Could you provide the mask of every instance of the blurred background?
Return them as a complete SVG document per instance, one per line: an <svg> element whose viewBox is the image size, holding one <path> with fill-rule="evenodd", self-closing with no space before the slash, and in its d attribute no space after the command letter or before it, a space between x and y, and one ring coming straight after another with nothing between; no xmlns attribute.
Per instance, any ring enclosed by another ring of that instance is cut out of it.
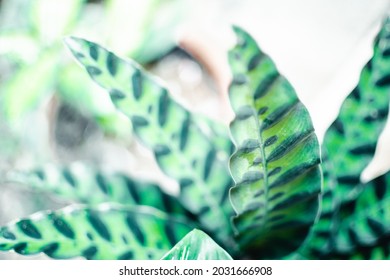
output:
<svg viewBox="0 0 390 280"><path fill-rule="evenodd" d="M89 79L82 69L72 59L62 41L64 36L73 35L97 42L122 56L132 58L164 80L171 93L179 103L191 110L208 116L228 125L233 116L228 103L227 88L231 78L227 61L227 50L235 43L231 25L236 24L248 30L258 42L261 48L273 58L281 73L287 77L310 112L320 140L336 115L343 100L358 82L360 70L372 54L372 42L383 20L390 12L390 0L273 0L164 0L0 0L0 174L16 169L29 169L49 163L62 165L78 161L110 171L122 171L135 176L161 182L164 187L173 192L177 191L177 186L159 171L150 152L142 147L133 136L131 125L125 117L115 109L107 95ZM0 183L0 225L40 210L60 208L70 202L56 200L45 194L32 192L26 187ZM363 175L366 180L390 169L390 129L388 125L381 138L377 155ZM24 257L11 253L0 253L0 258L45 258L42 256Z"/></svg>

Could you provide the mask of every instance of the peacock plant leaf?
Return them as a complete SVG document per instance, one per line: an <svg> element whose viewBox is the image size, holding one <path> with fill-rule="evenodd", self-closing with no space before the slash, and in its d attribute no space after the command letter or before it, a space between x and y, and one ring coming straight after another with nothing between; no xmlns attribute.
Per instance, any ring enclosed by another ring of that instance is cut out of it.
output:
<svg viewBox="0 0 390 280"><path fill-rule="evenodd" d="M375 152L378 138L383 129L388 114L390 94L390 19L388 19L375 40L373 56L363 68L357 85L343 103L338 116L326 133L322 147L323 154L324 186L324 192L322 198L322 207L320 219L314 226L308 239L298 253L308 258L317 258L321 256L326 257L333 249L332 233L339 231L339 222L343 223L343 219L340 215L338 209L344 204L350 204L358 197L361 190L360 175L372 159Z"/></svg>
<svg viewBox="0 0 390 280"><path fill-rule="evenodd" d="M174 101L170 96L167 89L154 77L147 73L135 62L120 58L111 52L92 42L78 38L70 37L65 41L75 57L86 70L93 80L108 91L116 107L132 120L134 132L142 142L154 152L158 164L165 173L179 182L180 188L179 199L188 210L197 215L207 231L215 233L218 240L230 239L230 218L232 211L228 198L228 191L232 184L232 180L228 170L227 162L231 147L227 132L224 139L220 136L218 142L214 142L214 133L219 132L210 126L200 124L194 115Z"/></svg>
<svg viewBox="0 0 390 280"><path fill-rule="evenodd" d="M212 239L208 235L202 231L197 229L194 229L189 233L170 250L162 259L165 260L232 260L232 257Z"/></svg>
<svg viewBox="0 0 390 280"><path fill-rule="evenodd" d="M150 207L128 207L117 204L101 204L100 206L91 208L75 205L56 211L39 212L26 219L22 219L0 228L0 251L13 250L20 254L27 255L39 253L44 253L50 257L64 259L62 258L82 257L89 259L159 259L174 245L192 229L185 220L173 218L162 212Z"/></svg>
<svg viewBox="0 0 390 280"><path fill-rule="evenodd" d="M356 200L344 204L339 210L338 214L340 221L339 225L334 237L335 248L329 256L334 258L371 259L390 259L390 210L389 206L390 202L390 174L389 172L365 184L359 185L360 192Z"/></svg>
<svg viewBox="0 0 390 280"><path fill-rule="evenodd" d="M234 30L238 39L237 45L229 52L229 60L233 75L233 79L230 89L230 100L236 116L231 124L230 129L237 150L231 157L230 168L235 184L230 193L231 202L237 214L233 220L239 246L253 258L279 258L293 251L301 244L317 217L319 205L319 196L321 189L321 176L319 146L310 117L305 107L299 100L289 82L279 73L271 59L260 50L253 38L240 28L235 26Z"/></svg>
<svg viewBox="0 0 390 280"><path fill-rule="evenodd" d="M105 202L116 202L127 206L144 205L154 207L167 213L188 216L189 214L176 198L164 192L157 184L137 181L122 173L117 173L111 174L99 171L86 165L79 163L74 163L68 166L60 168L55 165L47 165L41 168L31 171L15 171L9 172L6 176L6 181L14 183L19 183L27 186L33 190L53 193L60 198L85 204L94 205Z"/></svg>

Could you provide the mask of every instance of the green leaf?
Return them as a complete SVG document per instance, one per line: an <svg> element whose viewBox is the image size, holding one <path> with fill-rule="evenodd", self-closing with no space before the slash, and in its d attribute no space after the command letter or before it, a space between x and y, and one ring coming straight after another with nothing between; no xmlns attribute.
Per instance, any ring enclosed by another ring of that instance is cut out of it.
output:
<svg viewBox="0 0 390 280"><path fill-rule="evenodd" d="M355 201L352 201L342 206L339 213L340 222L338 229L335 233L335 253L348 256L360 255L364 258L370 258L378 259L378 257L371 256L367 253L371 251L370 254L375 255L381 250L383 254L378 255L387 259L390 257L390 190L390 172L377 178L370 182L360 186L361 192Z"/></svg>
<svg viewBox="0 0 390 280"><path fill-rule="evenodd" d="M330 127L325 136L322 148L324 156L323 160L324 180L324 193L322 197L322 209L320 219L313 228L311 234L301 249L299 253L309 258L326 257L333 249L332 234L339 231L338 224L345 219L338 213L341 206L353 202L358 197L361 190L360 175L372 159L375 152L378 138L383 129L388 113L390 94L390 22L389 18L375 40L373 56L362 70L358 84L344 102L340 110L340 114Z"/></svg>
<svg viewBox="0 0 390 280"><path fill-rule="evenodd" d="M85 0L35 0L31 8L31 21L33 28L37 31L40 36L40 39L46 43L53 40L58 40L74 26L79 14L81 8Z"/></svg>
<svg viewBox="0 0 390 280"><path fill-rule="evenodd" d="M189 233L166 254L162 259L165 260L232 260L231 256L206 234L202 231L195 229Z"/></svg>
<svg viewBox="0 0 390 280"><path fill-rule="evenodd" d="M88 115L94 119L100 127L106 134L113 135L128 141L131 139L132 131L131 123L128 118L116 109L108 95L98 86L90 80L85 79L84 73L80 72L77 65L71 64L63 68L59 77L58 85L60 98L78 109L84 114Z"/></svg>
<svg viewBox="0 0 390 280"><path fill-rule="evenodd" d="M35 39L29 33L23 32L2 32L0 35L0 56L7 56L18 59L22 60L23 62L36 60L39 53L39 48L38 44Z"/></svg>
<svg viewBox="0 0 390 280"><path fill-rule="evenodd" d="M222 239L230 238L230 218L232 211L228 198L228 190L232 184L227 165L227 156L230 152L231 142L226 133L224 138L219 137L218 142L214 142L214 134L219 132L211 126L200 125L195 116L171 99L167 90L158 80L145 72L139 65L132 61L121 59L111 52L94 43L79 38L68 38L66 42L76 58L96 82L108 91L116 107L131 119L135 133L146 146L153 150L158 164L165 173L179 182L181 189L179 199L188 210L197 215L207 230L212 232ZM223 146L227 150L220 150Z"/></svg>
<svg viewBox="0 0 390 280"><path fill-rule="evenodd" d="M58 52L52 50L48 50L43 54L33 63L23 68L5 84L3 89L2 104L6 117L10 120L16 120L35 108L38 104L50 91L54 85L53 84L54 76L56 72L56 67L58 64Z"/></svg>
<svg viewBox="0 0 390 280"><path fill-rule="evenodd" d="M172 218L157 210L147 207L128 207L111 204L103 204L98 207L90 208L75 205L56 211L48 211L36 213L28 218L22 219L0 228L0 250L5 251L11 250L24 255L43 253L53 258L70 258L79 256L88 259L159 259L186 234L191 230L186 221Z"/></svg>
<svg viewBox="0 0 390 280"><path fill-rule="evenodd" d="M236 116L230 128L237 149L230 161L230 169L236 185L230 192L231 201L237 215L233 220L237 233L237 239L242 249L254 258L279 258L296 249L303 241L317 216L319 205L319 194L321 190L321 178L319 146L310 117L305 107L299 100L289 82L279 73L271 59L259 49L255 41L242 29L235 26L234 30L238 38L238 43L229 53L229 61L234 76L230 89L230 100Z"/></svg>
<svg viewBox="0 0 390 280"><path fill-rule="evenodd" d="M93 205L105 202L115 202L130 206L139 205L145 205L154 207L167 213L179 214L187 216L187 212L175 197L165 193L158 185L151 183L137 181L124 174L118 173L111 174L105 173L89 167L80 163L74 163L74 164L61 168L55 165L48 165L30 172L14 171L7 174L6 178L8 182L19 183L25 185L34 190L54 193L60 198L77 202Z"/></svg>

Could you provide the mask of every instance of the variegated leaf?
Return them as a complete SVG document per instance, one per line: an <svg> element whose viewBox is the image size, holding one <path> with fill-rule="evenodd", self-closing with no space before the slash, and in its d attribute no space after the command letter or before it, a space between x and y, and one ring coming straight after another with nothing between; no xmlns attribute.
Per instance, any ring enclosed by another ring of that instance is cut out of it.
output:
<svg viewBox="0 0 390 280"><path fill-rule="evenodd" d="M232 260L231 256L213 240L206 234L200 230L194 229L189 233L168 252L162 259L165 260Z"/></svg>
<svg viewBox="0 0 390 280"><path fill-rule="evenodd" d="M13 250L20 254L27 255L39 253L44 253L50 257L64 259L62 258L82 257L89 259L159 259L174 245L192 229L186 221L173 218L153 208L147 207L128 207L117 204L104 204L92 208L74 205L60 210L39 212L27 218L21 219L0 228L0 251Z"/></svg>
<svg viewBox="0 0 390 280"><path fill-rule="evenodd" d="M105 202L115 202L130 206L139 205L151 206L167 213L189 216L189 214L176 198L164 192L157 184L137 181L122 173L117 173L111 174L99 171L86 165L79 163L74 163L68 166L60 168L55 165L45 165L44 167L31 171L12 171L7 174L6 179L8 182L19 183L25 185L34 190L54 193L60 198L82 203L93 205Z"/></svg>
<svg viewBox="0 0 390 280"><path fill-rule="evenodd" d="M206 230L215 233L218 239L229 239L230 233L230 218L232 211L228 198L228 190L232 184L227 165L227 157L230 153L231 145L226 132L224 138L219 137L220 142L214 142L215 130L210 126L200 125L195 116L171 99L168 90L154 77L146 73L139 65L132 61L120 58L111 52L96 44L85 40L71 37L66 42L76 58L96 82L108 91L116 107L131 119L135 133L145 145L153 150L158 163L165 173L179 182L181 189L179 198L184 206L193 213L198 215Z"/></svg>
<svg viewBox="0 0 390 280"><path fill-rule="evenodd" d="M230 161L230 168L236 185L230 192L232 204L237 214L233 221L237 232L237 239L243 250L256 258L278 258L296 249L304 240L318 213L321 178L319 146L308 112L298 98L289 82L279 73L271 59L259 49L255 41L242 29L235 27L234 30L238 38L238 44L229 52L229 59L233 74L233 79L230 89L230 99L236 116L231 125L231 132L237 149Z"/></svg>

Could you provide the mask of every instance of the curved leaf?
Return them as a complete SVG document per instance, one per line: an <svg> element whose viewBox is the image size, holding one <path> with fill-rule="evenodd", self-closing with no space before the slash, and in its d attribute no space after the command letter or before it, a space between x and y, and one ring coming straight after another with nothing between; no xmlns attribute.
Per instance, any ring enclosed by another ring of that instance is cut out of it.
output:
<svg viewBox="0 0 390 280"><path fill-rule="evenodd" d="M361 191L356 200L350 202L343 205L340 209L338 215L341 221L335 234L334 238L335 248L332 252L329 257L347 259L345 258L362 259L390 259L390 173L388 173L377 178L368 183L360 185Z"/></svg>
<svg viewBox="0 0 390 280"><path fill-rule="evenodd" d="M0 250L4 251L13 250L20 254L26 255L40 253L44 253L53 258L70 258L79 256L88 259L158 259L192 229L185 221L172 218L161 212L149 207L129 207L105 204L98 207L90 208L75 205L56 211L40 212L29 217L0 228Z"/></svg>
<svg viewBox="0 0 390 280"><path fill-rule="evenodd" d="M104 202L116 202L125 205L142 205L151 206L167 213L173 213L188 216L187 212L175 197L163 192L157 184L136 181L124 174L119 173L111 174L107 174L96 170L80 163L75 163L66 167L60 168L54 165L48 165L30 172L14 171L7 174L6 178L8 182L20 183L26 185L32 189L40 191L51 192L62 198L92 205Z"/></svg>
<svg viewBox="0 0 390 280"><path fill-rule="evenodd" d="M344 204L352 203L362 189L360 182L361 173L372 159L375 152L378 138L383 129L388 113L390 94L390 21L389 18L375 40L373 56L363 69L361 73L359 83L343 103L339 115L326 133L322 149L325 155L323 159L324 181L324 193L322 197L322 211L319 221L313 228L311 234L299 252L309 258L326 257L332 251L334 246L331 234L339 232L338 224L345 219L338 213L338 209Z"/></svg>
<svg viewBox="0 0 390 280"><path fill-rule="evenodd" d="M238 234L237 238L242 248L254 257L267 258L277 258L286 254L297 248L305 238L317 215L319 204L319 195L321 188L321 178L319 145L307 110L297 97L294 90L288 81L280 75L271 59L259 49L255 41L243 30L235 27L234 30L238 38L238 44L228 53L233 75L233 79L230 89L230 98L236 116L230 127L237 149L230 161L230 169L236 185L231 191L231 201L237 214L233 221Z"/></svg>
<svg viewBox="0 0 390 280"><path fill-rule="evenodd" d="M111 52L94 43L79 38L68 38L66 42L76 58L96 82L108 91L116 107L131 119L135 133L145 145L153 150L158 164L165 173L179 182L181 190L179 198L188 210L197 215L207 230L213 232L222 239L230 238L230 218L232 211L228 198L228 190L232 183L227 164L227 156L230 151L230 140L226 134L224 141L228 150L221 150L221 144L213 141L213 132L212 127L199 125L192 114L170 98L167 90L157 79L146 73L139 65L132 61L121 59Z"/></svg>
<svg viewBox="0 0 390 280"><path fill-rule="evenodd" d="M194 229L189 233L166 254L162 259L165 260L232 260L231 256L223 249L217 244L206 234L200 230Z"/></svg>

